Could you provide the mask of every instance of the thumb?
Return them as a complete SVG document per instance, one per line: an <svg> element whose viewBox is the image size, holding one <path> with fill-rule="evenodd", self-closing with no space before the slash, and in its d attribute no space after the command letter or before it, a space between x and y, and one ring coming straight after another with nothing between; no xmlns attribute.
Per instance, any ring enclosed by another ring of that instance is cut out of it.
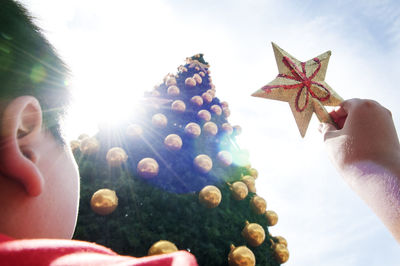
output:
<svg viewBox="0 0 400 266"><path fill-rule="evenodd" d="M337 130L335 126L329 123L320 123L318 130L322 135L324 139L325 142L326 140L336 136L336 134Z"/></svg>

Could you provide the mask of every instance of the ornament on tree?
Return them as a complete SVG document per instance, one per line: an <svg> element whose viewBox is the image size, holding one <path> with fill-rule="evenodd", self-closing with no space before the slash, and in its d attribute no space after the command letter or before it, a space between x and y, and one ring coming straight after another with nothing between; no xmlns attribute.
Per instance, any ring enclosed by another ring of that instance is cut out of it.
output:
<svg viewBox="0 0 400 266"><path fill-rule="evenodd" d="M181 100L176 100L172 103L171 108L172 110L176 112L181 113L185 112L186 108L186 107L185 103Z"/></svg>
<svg viewBox="0 0 400 266"><path fill-rule="evenodd" d="M213 165L212 160L210 157L204 154L199 154L201 155L196 156L193 163L194 163L195 168L200 172L204 174L209 172L212 168Z"/></svg>
<svg viewBox="0 0 400 266"><path fill-rule="evenodd" d="M205 77L205 73L202 71L199 72L199 73L201 77Z"/></svg>
<svg viewBox="0 0 400 266"><path fill-rule="evenodd" d="M245 176L243 176L241 180L243 182L247 185L249 192L256 193L255 181L254 177L247 175Z"/></svg>
<svg viewBox="0 0 400 266"><path fill-rule="evenodd" d="M232 127L234 128L233 129L236 136L241 134L242 133L242 129L241 126L237 125L236 125Z"/></svg>
<svg viewBox="0 0 400 266"><path fill-rule="evenodd" d="M277 239L278 243L283 245L287 247L288 245L287 241L284 237L280 236L276 236L273 238Z"/></svg>
<svg viewBox="0 0 400 266"><path fill-rule="evenodd" d="M226 167L231 165L233 161L233 159L231 153L227 151L220 151L217 155L217 156L219 163Z"/></svg>
<svg viewBox="0 0 400 266"><path fill-rule="evenodd" d="M185 84L187 87L195 87L196 85L196 80L193 78L189 78L191 77L187 78L186 77Z"/></svg>
<svg viewBox="0 0 400 266"><path fill-rule="evenodd" d="M278 216L277 213L271 210L267 210L265 214L269 226L273 226L277 224L278 220Z"/></svg>
<svg viewBox="0 0 400 266"><path fill-rule="evenodd" d="M211 103L212 99L213 99L212 95L206 92L205 91L202 95L203 101L206 103Z"/></svg>
<svg viewBox="0 0 400 266"><path fill-rule="evenodd" d="M95 137L94 137L83 138L80 144L80 149L82 153L82 154L89 155L93 154L99 151L100 145L98 141Z"/></svg>
<svg viewBox="0 0 400 266"><path fill-rule="evenodd" d="M199 118L204 121L207 122L211 120L211 115L209 111L202 109L204 110L200 110L197 115L198 117Z"/></svg>
<svg viewBox="0 0 400 266"><path fill-rule="evenodd" d="M187 72L188 71L187 68L181 65L182 66L178 67L178 71L181 72Z"/></svg>
<svg viewBox="0 0 400 266"><path fill-rule="evenodd" d="M169 74L165 79L165 84L168 86L176 85L177 84L176 79L173 75Z"/></svg>
<svg viewBox="0 0 400 266"><path fill-rule="evenodd" d="M223 132L224 130L225 134L230 135L233 133L233 129L231 125L228 123L224 123L221 125Z"/></svg>
<svg viewBox="0 0 400 266"><path fill-rule="evenodd" d="M265 200L261 197L256 195L251 199L250 203L251 207L255 213L260 214L264 214L266 211L267 204Z"/></svg>
<svg viewBox="0 0 400 266"><path fill-rule="evenodd" d="M126 132L127 136L130 138L134 139L139 137L142 136L143 132L143 130L141 126L137 124L131 124L127 127Z"/></svg>
<svg viewBox="0 0 400 266"><path fill-rule="evenodd" d="M172 96L176 96L180 94L180 91L178 87L174 85L173 85L169 87L168 86L167 93L168 95Z"/></svg>
<svg viewBox="0 0 400 266"><path fill-rule="evenodd" d="M159 170L159 166L156 160L152 158L143 158L145 159L140 160L137 166L137 172L139 175L140 176L147 179L152 178L158 175Z"/></svg>
<svg viewBox="0 0 400 266"><path fill-rule="evenodd" d="M212 96L213 99L215 96L215 92L217 92L213 89L210 89L205 92L209 94Z"/></svg>
<svg viewBox="0 0 400 266"><path fill-rule="evenodd" d="M254 177L254 179L257 179L258 175L258 171L254 168L250 168L249 171L250 175Z"/></svg>
<svg viewBox="0 0 400 266"><path fill-rule="evenodd" d="M206 122L203 126L203 131L206 135L210 136L214 136L218 133L218 129L217 125L213 122Z"/></svg>
<svg viewBox="0 0 400 266"><path fill-rule="evenodd" d="M223 113L226 118L230 116L231 112L230 114L230 109L227 107L223 108L222 107Z"/></svg>
<svg viewBox="0 0 400 266"><path fill-rule="evenodd" d="M181 149L182 145L182 140L180 136L175 134L170 134L165 138L164 143L167 149L171 151L176 151Z"/></svg>
<svg viewBox="0 0 400 266"><path fill-rule="evenodd" d="M271 82L251 95L253 96L284 101L288 102L294 116L301 135L303 138L307 130L312 114L315 112L319 120L322 122L330 123L335 125L329 114L323 106L335 106L340 104L344 100L324 81L331 52L326 52L306 62L301 62L273 43L272 44L278 67L279 73L277 77Z"/></svg>
<svg viewBox="0 0 400 266"><path fill-rule="evenodd" d="M220 106L218 105L212 105L210 108L210 110L214 113L219 116L222 114L222 110Z"/></svg>
<svg viewBox="0 0 400 266"><path fill-rule="evenodd" d="M185 126L184 132L189 136L193 138L194 138L198 137L201 133L201 129L199 125L197 123L191 122Z"/></svg>
<svg viewBox="0 0 400 266"><path fill-rule="evenodd" d="M71 150L74 152L76 150L80 147L80 141L78 140L72 140L70 143Z"/></svg>
<svg viewBox="0 0 400 266"><path fill-rule="evenodd" d="M289 252L287 248L284 244L276 243L275 244L271 238L272 246L272 248L274 252L275 257L278 263L282 264L288 261L289 257Z"/></svg>
<svg viewBox="0 0 400 266"><path fill-rule="evenodd" d="M164 128L166 127L168 122L167 118L164 114L158 113L154 115L153 114L152 120L152 124L157 127L160 128Z"/></svg>
<svg viewBox="0 0 400 266"><path fill-rule="evenodd" d="M265 231L262 226L256 223L250 223L246 220L246 225L242 231L242 235L246 240L250 246L256 247L261 245L264 241L266 236Z"/></svg>
<svg viewBox="0 0 400 266"><path fill-rule="evenodd" d="M156 255L167 254L178 251L178 249L175 244L169 241L165 240L160 240L152 245L149 250L148 253L149 256Z"/></svg>
<svg viewBox="0 0 400 266"><path fill-rule="evenodd" d="M256 262L255 256L253 252L248 248L246 246L242 246L236 247L233 245L231 245L231 250L228 256L228 262L230 266L254 266Z"/></svg>
<svg viewBox="0 0 400 266"><path fill-rule="evenodd" d="M151 91L150 95L153 97L159 97L160 96L160 92L158 90L155 90Z"/></svg>
<svg viewBox="0 0 400 266"><path fill-rule="evenodd" d="M209 186L206 186L200 191L199 196L199 202L204 206L208 208L214 208L218 206L220 204L222 197L220 190L215 186L211 185L207 185Z"/></svg>
<svg viewBox="0 0 400 266"><path fill-rule="evenodd" d="M228 102L224 101L220 102L221 107L224 108L228 108L229 106Z"/></svg>
<svg viewBox="0 0 400 266"><path fill-rule="evenodd" d="M106 159L110 167L118 167L120 166L127 161L128 157L126 153L122 148L118 147L114 147L110 149L109 149L106 155Z"/></svg>
<svg viewBox="0 0 400 266"><path fill-rule="evenodd" d="M197 84L201 84L202 83L202 79L200 75L196 73L196 74L193 75L193 77L195 80Z"/></svg>
<svg viewBox="0 0 400 266"><path fill-rule="evenodd" d="M108 215L115 211L118 205L118 199L116 195L115 191L108 189L98 189L93 195L90 202L91 207L94 212L100 215Z"/></svg>
<svg viewBox="0 0 400 266"><path fill-rule="evenodd" d="M203 98L201 96L195 95L197 96L193 96L190 101L190 102L196 106L200 107L201 106L203 105Z"/></svg>
<svg viewBox="0 0 400 266"><path fill-rule="evenodd" d="M82 133L84 134L80 134L78 137L78 140L82 141L83 140L90 137L88 134Z"/></svg>
<svg viewBox="0 0 400 266"><path fill-rule="evenodd" d="M230 185L230 188L232 192L232 196L237 200L242 200L246 198L248 194L248 189L245 183L244 183L240 181L237 181Z"/></svg>
<svg viewBox="0 0 400 266"><path fill-rule="evenodd" d="M191 57L186 58L186 63L189 64L188 68L195 68L195 70L200 71L200 70L204 72L205 71L209 71L206 69L210 67L209 66L207 63L206 64L202 58L203 55L201 53L201 55L197 57L196 56L189 58ZM203 62L198 61L201 60L203 61Z"/></svg>

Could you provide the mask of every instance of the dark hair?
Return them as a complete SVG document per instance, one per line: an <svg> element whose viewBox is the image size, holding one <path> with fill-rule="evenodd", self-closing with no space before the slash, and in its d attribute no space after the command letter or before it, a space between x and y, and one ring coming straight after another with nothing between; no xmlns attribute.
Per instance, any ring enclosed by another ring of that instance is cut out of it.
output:
<svg viewBox="0 0 400 266"><path fill-rule="evenodd" d="M17 97L24 95L30 95L36 97L40 103L43 110L43 116L44 126L54 135L56 139L64 143L60 128L60 119L65 113L65 109L69 102L70 94L66 86L65 81L69 71L40 31L38 27L33 24L32 19L24 7L20 4L12 0L0 0L0 97L2 105Z"/></svg>

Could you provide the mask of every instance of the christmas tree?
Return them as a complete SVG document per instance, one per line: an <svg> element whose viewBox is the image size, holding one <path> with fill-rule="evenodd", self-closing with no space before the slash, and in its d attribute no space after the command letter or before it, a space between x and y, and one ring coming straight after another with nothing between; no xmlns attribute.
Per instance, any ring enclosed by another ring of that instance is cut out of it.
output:
<svg viewBox="0 0 400 266"><path fill-rule="evenodd" d="M195 255L200 265L278 265L287 261L289 255L284 237L274 237L269 234L268 227L276 224L278 218L275 212L266 209L266 201L256 194L255 180L258 175L257 170L250 166L247 153L239 148L235 139L242 129L238 126L231 126L227 119L230 114L228 104L215 97L215 87L212 82L209 66L201 53L186 59L186 64L179 66L177 75L168 74L160 85L156 86L153 91L146 93L142 104L138 105L131 119L114 127L103 126L95 136L80 135L79 139L70 143L79 166L81 175L81 192L79 218L74 238L98 243L107 246L119 253L139 257L182 250L187 250Z"/></svg>

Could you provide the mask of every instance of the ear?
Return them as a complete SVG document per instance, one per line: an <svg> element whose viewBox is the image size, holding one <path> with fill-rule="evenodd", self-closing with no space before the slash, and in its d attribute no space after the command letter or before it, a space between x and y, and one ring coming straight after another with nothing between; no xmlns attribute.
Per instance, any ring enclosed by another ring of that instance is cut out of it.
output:
<svg viewBox="0 0 400 266"><path fill-rule="evenodd" d="M38 155L35 150L35 143L40 140L42 132L42 111L39 103L35 97L29 96L21 96L11 101L6 107L3 113L2 122L0 130L1 135L0 158L0 174L6 178L11 178L23 185L28 195L33 197L41 194L43 189L44 179L37 165Z"/></svg>

